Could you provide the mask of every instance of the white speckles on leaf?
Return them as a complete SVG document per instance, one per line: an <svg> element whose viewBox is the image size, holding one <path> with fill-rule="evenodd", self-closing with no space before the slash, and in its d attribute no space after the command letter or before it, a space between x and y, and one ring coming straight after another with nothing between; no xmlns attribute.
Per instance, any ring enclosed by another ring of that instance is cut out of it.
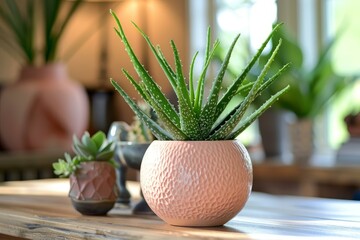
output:
<svg viewBox="0 0 360 240"><path fill-rule="evenodd" d="M150 75L144 65L140 63L129 42L115 13L112 13L120 30L116 30L135 70L143 83L140 88L135 84L139 93L146 96L140 96L153 104L150 104L157 114L159 118L166 126L166 130L162 127L154 124L142 114L132 99L118 86L114 86L132 109L139 117L155 134L159 138L164 139L183 138L184 134L191 140L204 140L225 139L232 135L241 130L241 126L234 132L234 130L239 124L246 110L254 99L260 95L262 88L267 88L262 83L267 70L276 53L273 53L260 75L259 80L254 83L251 90L241 106L231 115L224 118L223 122L217 123L218 119L231 100L235 97L245 78L259 57L279 25L277 25L247 66L239 76L220 98L220 93L223 89L222 82L233 48L240 35L237 35L228 51L225 59L217 76L213 81L212 88L209 95L205 98L204 93L204 84L206 76L206 72L216 47L219 44L218 39L210 50L210 31L208 31L206 51L206 57L202 72L199 79L196 94L193 88L190 89L183 75L183 65L176 47L173 41L170 41L175 60L176 70L172 69L170 65L166 60L159 46L154 47L145 33L135 25L148 44L178 97L179 113L166 97L161 88ZM243 126L244 127L255 119L279 97L284 91L282 90L272 97L251 116L248 121L244 121ZM284 66L275 76L284 70ZM203 99L208 101L203 103Z"/></svg>

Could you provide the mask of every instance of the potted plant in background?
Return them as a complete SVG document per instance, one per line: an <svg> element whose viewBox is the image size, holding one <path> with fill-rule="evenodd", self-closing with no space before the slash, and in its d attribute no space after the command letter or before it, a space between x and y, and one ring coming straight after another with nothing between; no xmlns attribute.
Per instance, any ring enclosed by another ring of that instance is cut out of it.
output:
<svg viewBox="0 0 360 240"><path fill-rule="evenodd" d="M124 90L116 81L111 80L112 84L143 123L147 125L157 139L151 143L143 158L140 171L140 180L142 191L147 202L156 215L171 225L188 226L216 226L224 224L240 211L248 199L252 186L252 167L250 158L246 149L240 142L234 139L252 123L289 88L285 87L267 100L264 104L255 111L244 117L246 110L254 100L286 69L288 65L283 66L277 73L264 82L267 72L280 46L280 42L256 81L249 85L243 85L245 78L257 60L273 34L269 36L246 68L233 82L224 95L219 96L220 87L234 46L239 36L235 38L217 76L212 83L212 87L208 96L205 101L204 88L207 70L219 41L211 48L210 29L208 33L204 67L194 90L193 68L197 53L191 63L188 86L185 80L179 55L175 43L171 41L176 66L172 68L159 47L154 46L147 35L135 25L146 41L154 54L176 94L178 101L178 111L168 100L136 56L123 30L120 22L115 13L111 12L118 26L116 31L125 47L137 73L142 81L138 82L125 70L122 71L141 96L150 106L157 116L161 126L151 119ZM251 88L245 99L232 109L227 109L227 105L233 97L245 88ZM274 31L281 27L277 26Z"/></svg>
<svg viewBox="0 0 360 240"><path fill-rule="evenodd" d="M263 65L271 55L272 51L276 48L276 43L282 38L282 47L269 70L270 73L275 73L279 67L289 62L291 63L291 67L280 76L281 80L275 82L266 89L259 98L254 101L254 106L259 107L263 101L287 85L289 85L290 89L288 94L281 96L271 109L264 112L259 118L259 129L262 140L262 145L266 160L281 160L282 162L289 163L293 161L297 163L307 163L313 152L313 120L324 112L325 106L348 86L352 83L355 78L351 77L341 76L333 71L331 59L331 51L333 47L340 35L339 34L329 41L320 52L320 55L313 67L309 68L304 65L304 54L299 44L286 28L282 28L275 32L271 41L272 47L268 53L264 53L260 56L259 60L251 70L247 80L250 82L255 81L258 75L261 71ZM226 50L221 46L215 54L216 60L221 61L224 59L223 54ZM229 75L233 78L236 74L233 68L229 68Z"/></svg>
<svg viewBox="0 0 360 240"><path fill-rule="evenodd" d="M53 163L54 173L61 177L70 177L70 185L69 196L73 205L76 210L85 215L105 215L108 211L112 209L116 201L117 196L116 191L116 177L114 165L116 165L113 158L114 152L113 143L107 140L106 136L102 131L98 131L92 137L87 131L82 135L81 140L74 136L73 141L73 149L76 155L72 157L66 152L63 159L59 159L58 162Z"/></svg>
<svg viewBox="0 0 360 240"><path fill-rule="evenodd" d="M4 87L0 95L0 138L6 150L17 151L40 150L59 150L63 151L71 148L72 134L81 135L87 127L89 118L89 106L87 94L83 86L71 80L67 73L66 66L58 57L59 44L69 23L79 8L81 0L65 2L64 0L29 0L19 5L17 1L8 0L0 2L0 29L2 33L0 37L1 47L20 63L21 67L17 81Z"/></svg>
<svg viewBox="0 0 360 240"><path fill-rule="evenodd" d="M310 68L305 66L303 58L304 54L299 44L291 34L283 28L274 33L272 40L272 48L270 52L274 50L279 39L283 39L283 47L279 51L278 56L268 71L272 73L276 72L278 67L290 61L292 66L280 76L281 80L276 82L267 88L255 104L259 105L263 99L274 94L286 85L290 86L289 92L277 101L274 108L272 108L259 118L259 127L264 147L271 150L276 142L274 135L278 135L279 137L277 146L287 152L284 157L289 162L289 157L288 152L292 153L294 163L308 163L313 153L314 140L313 127L313 123L314 119L323 113L327 104L354 81L355 77L343 76L336 73L332 67L331 52L335 43L340 36L339 33L322 48L315 64ZM268 53L261 56L258 65L253 68L250 75L253 82L256 80L256 76L261 72L261 66L268 58L272 54ZM270 131L270 136L265 133ZM273 138L273 142L268 140ZM289 128L285 127L287 124ZM280 151L277 152L281 155Z"/></svg>

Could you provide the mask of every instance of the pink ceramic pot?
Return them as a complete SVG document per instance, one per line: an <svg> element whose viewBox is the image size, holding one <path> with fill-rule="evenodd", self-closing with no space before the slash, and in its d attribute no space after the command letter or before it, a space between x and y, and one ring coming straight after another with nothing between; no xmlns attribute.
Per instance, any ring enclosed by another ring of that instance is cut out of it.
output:
<svg viewBox="0 0 360 240"><path fill-rule="evenodd" d="M72 142L72 136L75 134L79 136L87 129L89 120L89 101L84 87L80 84L72 80L68 75L66 66L60 63L44 65L40 67L28 66L23 68L17 81L13 84L7 86L1 91L0 98L0 139L3 145L7 150L14 151L45 150L52 150L67 151L71 150Z"/></svg>
<svg viewBox="0 0 360 240"><path fill-rule="evenodd" d="M252 187L252 166L250 158L246 149L239 141L155 141L150 145L145 154L141 165L140 176L141 187L145 198L151 209L162 219L171 225L186 226L216 226L223 225L237 214L244 206L250 194Z"/></svg>

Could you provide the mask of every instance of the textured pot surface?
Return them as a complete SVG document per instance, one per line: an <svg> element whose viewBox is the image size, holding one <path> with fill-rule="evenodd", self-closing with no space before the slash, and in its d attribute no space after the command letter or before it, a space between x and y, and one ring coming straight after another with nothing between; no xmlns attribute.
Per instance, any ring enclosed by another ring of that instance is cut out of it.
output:
<svg viewBox="0 0 360 240"><path fill-rule="evenodd" d="M81 164L81 168L76 171L75 173L70 176L70 186L69 197L76 200L99 201L116 201L116 194L115 187L116 179L115 170L112 165L106 162L88 162Z"/></svg>
<svg viewBox="0 0 360 240"><path fill-rule="evenodd" d="M171 225L188 226L215 226L222 225L235 216L244 206L250 194L252 186L252 167L250 158L244 146L239 141L154 141L147 150L143 159L140 172L140 182L145 199L153 211L162 219Z"/></svg>

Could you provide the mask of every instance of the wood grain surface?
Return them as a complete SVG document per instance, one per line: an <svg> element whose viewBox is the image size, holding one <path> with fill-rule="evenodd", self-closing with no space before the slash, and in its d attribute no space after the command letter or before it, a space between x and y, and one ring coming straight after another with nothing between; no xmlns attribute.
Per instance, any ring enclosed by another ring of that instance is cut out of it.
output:
<svg viewBox="0 0 360 240"><path fill-rule="evenodd" d="M328 239L360 239L360 202L344 200L283 196L277 196L255 192L252 193L250 198L244 209L237 216L222 227L204 228L177 227L168 225L156 216L145 216L133 215L130 208L118 205L106 216L98 217L83 216L73 209L67 195L68 184L67 179L52 179L5 183L0 186L0 239L19 239L14 237L29 239L146 239ZM138 184L130 183L131 192L138 197Z"/></svg>

